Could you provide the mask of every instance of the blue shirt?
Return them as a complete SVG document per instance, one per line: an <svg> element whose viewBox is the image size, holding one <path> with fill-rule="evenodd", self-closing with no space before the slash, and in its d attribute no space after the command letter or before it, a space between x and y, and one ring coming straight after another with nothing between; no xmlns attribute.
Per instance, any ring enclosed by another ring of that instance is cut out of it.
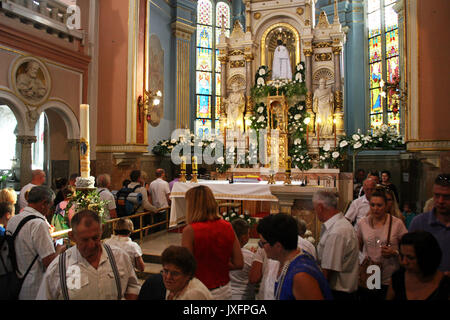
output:
<svg viewBox="0 0 450 320"><path fill-rule="evenodd" d="M436 239L439 244L442 251L442 256L441 263L439 267L439 271L450 271L450 227L447 227L436 218L435 207L433 210L429 212L424 213L417 216L413 219L409 227L409 232L421 230L426 231L432 234Z"/></svg>
<svg viewBox="0 0 450 320"><path fill-rule="evenodd" d="M5 227L4 229L1 225L0 228L0 236L4 236L5 232Z"/></svg>
<svg viewBox="0 0 450 320"><path fill-rule="evenodd" d="M282 284L279 300L295 300L293 293L293 281L296 274L303 272L307 273L311 276L317 281L320 288L323 296L325 300L332 300L333 298L329 285L326 279L312 256L305 252L299 256L291 262L288 269L283 283ZM275 292L277 292L277 288L279 284L278 281L275 284Z"/></svg>

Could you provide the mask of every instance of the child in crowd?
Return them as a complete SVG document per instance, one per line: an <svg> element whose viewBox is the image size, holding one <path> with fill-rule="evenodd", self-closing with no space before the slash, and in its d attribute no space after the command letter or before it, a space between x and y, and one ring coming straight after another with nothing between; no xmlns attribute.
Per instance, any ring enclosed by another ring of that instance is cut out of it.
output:
<svg viewBox="0 0 450 320"><path fill-rule="evenodd" d="M115 234L111 236L111 238L105 240L105 243L114 246L118 247L124 250L129 256L133 267L139 271L143 272L145 268L144 262L142 258L142 251L139 245L135 242L133 242L130 236L134 229L133 223L131 219L125 218L127 219L120 219L116 224L114 228L114 232Z"/></svg>
<svg viewBox="0 0 450 320"><path fill-rule="evenodd" d="M408 229L410 224L413 219L413 218L418 214L414 212L415 210L415 209L412 203L409 202L405 202L403 205L403 211L402 213L405 218L405 222L404 220L407 229Z"/></svg>
<svg viewBox="0 0 450 320"><path fill-rule="evenodd" d="M5 230L8 222L11 217L14 216L14 207L11 203L7 202L1 202L0 205L0 236L2 236L5 234Z"/></svg>
<svg viewBox="0 0 450 320"><path fill-rule="evenodd" d="M236 270L230 271L230 282L232 293L232 300L255 300L255 290L254 285L249 283L249 272L253 262L254 253L244 247L248 242L250 237L249 234L249 225L245 220L241 219L236 219L232 221L232 226L234 230L239 241L244 260L244 267L240 270Z"/></svg>
<svg viewBox="0 0 450 320"><path fill-rule="evenodd" d="M54 231L60 231L64 230L69 229L69 223L71 219L75 212L73 207L69 209L69 213L67 215L65 210L73 193L71 189L65 188L61 190L64 200L58 203L56 207L55 212L50 223L55 227Z"/></svg>

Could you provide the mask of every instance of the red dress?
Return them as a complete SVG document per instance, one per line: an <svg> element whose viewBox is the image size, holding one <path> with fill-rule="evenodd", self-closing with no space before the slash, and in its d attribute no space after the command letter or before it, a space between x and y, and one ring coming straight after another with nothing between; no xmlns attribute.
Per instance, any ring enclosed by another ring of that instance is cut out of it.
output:
<svg viewBox="0 0 450 320"><path fill-rule="evenodd" d="M226 285L230 281L229 274L229 268L228 264L231 258L235 239L235 233L230 223L222 219L218 219L213 221L197 222L191 224L194 231L194 254L197 264L196 276L209 290Z"/></svg>

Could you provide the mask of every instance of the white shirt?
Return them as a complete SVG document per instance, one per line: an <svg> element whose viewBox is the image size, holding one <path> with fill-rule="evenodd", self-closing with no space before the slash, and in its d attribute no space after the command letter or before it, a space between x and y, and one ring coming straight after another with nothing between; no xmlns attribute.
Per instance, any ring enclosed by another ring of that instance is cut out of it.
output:
<svg viewBox="0 0 450 320"><path fill-rule="evenodd" d="M297 247L302 250L307 252L314 257L315 260L317 260L316 248L314 246L311 242L305 239L300 236L298 236L298 242Z"/></svg>
<svg viewBox="0 0 450 320"><path fill-rule="evenodd" d="M159 209L159 208L168 207L167 195L171 193L170 192L169 183L160 178L155 179L152 183L151 181L150 187L151 195L153 203L154 206Z"/></svg>
<svg viewBox="0 0 450 320"><path fill-rule="evenodd" d="M142 256L142 252L141 248L138 243L135 242L131 240L131 238L123 236L116 235L112 235L111 238L105 240L105 243L111 246L114 246L120 248L127 253L134 268L136 268L136 258L140 257Z"/></svg>
<svg viewBox="0 0 450 320"><path fill-rule="evenodd" d="M26 193L32 188L36 186L35 184L30 183L26 185L20 190L19 198L19 202L20 210L28 206L28 203L26 199L25 198Z"/></svg>
<svg viewBox="0 0 450 320"><path fill-rule="evenodd" d="M241 249L243 255L244 261L244 267L240 270L233 270L229 272L232 295L232 300L255 300L255 289L253 284L249 284L249 274L254 257L254 253L249 250L245 248Z"/></svg>
<svg viewBox="0 0 450 320"><path fill-rule="evenodd" d="M363 195L363 196L353 200L350 206L345 215L346 216L344 217L353 222L356 219L355 225L354 223L355 229L359 220L366 216L370 210L370 205L369 201L366 196L367 195Z"/></svg>
<svg viewBox="0 0 450 320"><path fill-rule="evenodd" d="M18 268L21 276L23 276L37 254L38 258L35 262L29 273L25 279L19 295L19 300L34 300L44 275L44 267L41 259L49 256L55 252L54 245L49 230L50 226L45 218L41 213L30 207L25 207L21 213L11 218L8 223L7 229L13 233L22 219L27 216L32 215L38 216L43 219L34 219L29 221L23 226L16 239L15 244L16 253Z"/></svg>
<svg viewBox="0 0 450 320"><path fill-rule="evenodd" d="M256 300L275 300L274 290L275 282L277 278L277 275L279 267L279 262L275 260L268 258L263 248L258 248L258 249L254 256L254 261L262 263L262 278L259 286L259 290L256 296Z"/></svg>
<svg viewBox="0 0 450 320"><path fill-rule="evenodd" d="M80 254L76 245L66 251L66 280L72 285L68 285L69 298L72 300L113 300L117 299L117 288L112 268L105 249L103 247L98 268L96 269L84 258ZM119 248L115 247L111 247L117 266L119 272L123 299L125 294L134 294L138 295L140 291L140 286L134 270L130 262L127 254ZM59 265L59 258L56 258L50 265L46 272L38 293L36 300L63 300L60 282ZM80 277L78 285L74 280L74 276L69 272L70 268L74 270L80 270Z"/></svg>
<svg viewBox="0 0 450 320"><path fill-rule="evenodd" d="M112 210L116 209L116 205L114 195L106 188L98 188L99 196L101 200L108 201L107 207L108 209L105 213L105 219L109 220L110 218L110 216L109 211Z"/></svg>
<svg viewBox="0 0 450 320"><path fill-rule="evenodd" d="M318 252L319 262L322 269L333 270L328 281L332 290L346 292L350 293L356 291L358 286L359 266L359 242L355 230L341 212L326 221L322 226L322 232L320 241L317 248Z"/></svg>
<svg viewBox="0 0 450 320"><path fill-rule="evenodd" d="M188 284L179 295L176 296L174 300L214 300L214 299L209 289L198 279L194 277L194 278L190 280ZM166 292L166 301L170 293L169 289Z"/></svg>

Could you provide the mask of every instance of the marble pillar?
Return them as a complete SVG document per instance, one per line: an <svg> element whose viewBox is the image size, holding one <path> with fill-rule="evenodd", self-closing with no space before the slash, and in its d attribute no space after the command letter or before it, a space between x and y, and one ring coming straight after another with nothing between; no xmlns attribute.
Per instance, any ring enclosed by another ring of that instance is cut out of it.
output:
<svg viewBox="0 0 450 320"><path fill-rule="evenodd" d="M36 142L37 140L36 136L17 136L17 142L21 144L20 170L20 183L21 187L22 187L30 182L32 177L32 157L31 148L32 144Z"/></svg>
<svg viewBox="0 0 450 320"><path fill-rule="evenodd" d="M312 71L312 53L313 55L312 49L305 49L304 52L305 57L306 61L306 85L307 89L306 100L306 107L311 119L308 130L311 132L315 132L315 125L314 127L315 119L315 115L312 109L313 107L313 94Z"/></svg>

